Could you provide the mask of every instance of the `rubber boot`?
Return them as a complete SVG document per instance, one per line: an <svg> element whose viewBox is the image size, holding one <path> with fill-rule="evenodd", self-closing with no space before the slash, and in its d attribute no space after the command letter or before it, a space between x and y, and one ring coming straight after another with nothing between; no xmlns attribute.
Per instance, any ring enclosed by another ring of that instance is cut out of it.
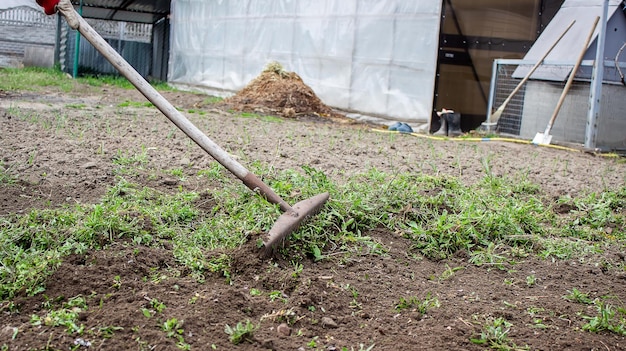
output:
<svg viewBox="0 0 626 351"><path fill-rule="evenodd" d="M437 131L433 133L433 135L442 136L447 136L448 134L448 128L446 118L442 117L444 116L439 116L440 126L440 127Z"/></svg>
<svg viewBox="0 0 626 351"><path fill-rule="evenodd" d="M454 137L462 135L463 133L461 129L461 114L459 113L454 112L452 113L447 113L444 115L444 119L447 120L448 132L448 136L450 137Z"/></svg>

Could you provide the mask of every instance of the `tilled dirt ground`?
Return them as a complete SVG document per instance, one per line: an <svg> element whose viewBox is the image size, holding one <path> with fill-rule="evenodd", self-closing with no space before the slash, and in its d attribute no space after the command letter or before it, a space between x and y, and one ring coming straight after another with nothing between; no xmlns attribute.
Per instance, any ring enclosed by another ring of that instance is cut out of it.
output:
<svg viewBox="0 0 626 351"><path fill-rule="evenodd" d="M79 349L118 350L177 350L176 339L168 337L159 325L171 318L178 318L191 350L364 350L374 344L373 350L481 350L489 347L469 342L480 335L483 323L490 318L503 317L512 324L507 337L519 346L537 350L626 350L626 338L610 332L592 333L580 329L585 322L581 315L596 316L596 309L562 298L574 288L589 293L592 298L609 295L626 302L626 277L623 271L606 269L584 259L546 260L530 258L506 270L471 265L463 254L440 262L406 254L411 243L396 233L376 229L368 234L390 251L385 255L362 256L345 261L331 259L304 263L304 269L296 275L289 258L259 259L251 242L234 252L232 283L217 274L201 283L189 277L167 248L134 247L119 242L104 250L69 257L47 283L45 292L33 297L21 296L16 300L20 313L0 313L0 345L7 344L10 350L56 350ZM565 150L502 142L443 141L413 136L372 131L371 126L330 121L319 117L300 117L277 120L226 112L206 102L206 95L168 91L164 95L210 137L245 165L258 161L282 170L307 165L323 171L336 182L374 167L387 173L404 172L455 176L468 185L489 174L525 177L538 185L548 198L623 187L626 175L626 164L618 159ZM0 184L0 216L28 213L29 209L97 202L107 188L115 184L112 159L124 152L147 152L150 169L183 168L189 176L186 183L163 176L156 178L140 177L132 180L166 192L181 186L201 190L212 187L193 175L214 161L152 107L120 106L124 101L145 101L138 92L116 88L82 86L70 93L50 89L45 93L7 92L0 93L0 158L20 180L14 185ZM70 335L61 327L32 326L30 317L43 311L45 302L59 303L78 295L85 297L89 308L79 319L92 334ZM223 329L247 318L260 326L251 340L234 346ZM436 295L441 305L421 315L417 310L395 310L399 297L424 297ZM142 309L154 309L149 300L156 298L168 307L148 319ZM251 289L283 292L276 300L250 294ZM624 253L606 251L604 260L623 263ZM445 279L439 278L452 267L464 267ZM525 279L534 274L537 283L529 286ZM292 326L287 330L278 327L288 319ZM115 276L121 277L121 286L112 285Z"/></svg>

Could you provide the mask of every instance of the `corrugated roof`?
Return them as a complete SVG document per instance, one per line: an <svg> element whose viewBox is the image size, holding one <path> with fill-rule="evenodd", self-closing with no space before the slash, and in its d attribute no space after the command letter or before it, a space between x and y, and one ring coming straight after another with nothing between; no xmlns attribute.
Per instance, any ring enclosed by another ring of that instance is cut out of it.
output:
<svg viewBox="0 0 626 351"><path fill-rule="evenodd" d="M556 15L530 49L524 59L535 63L544 55L574 19L576 21L572 27L546 58L543 62L571 62L571 65L557 67L544 65L540 66L530 78L535 79L557 81L565 81L570 73L583 47L585 41L597 16L601 16L603 0L566 0ZM610 0L607 21L615 14L623 0ZM523 77L531 68L527 66L521 66L514 72L513 77ZM598 23L590 47L595 47L595 40L601 27Z"/></svg>
<svg viewBox="0 0 626 351"><path fill-rule="evenodd" d="M154 23L166 16L170 13L171 0L82 0L82 16L86 18L92 18L119 21L142 23ZM80 4L80 0L72 0L72 2L78 10Z"/></svg>
<svg viewBox="0 0 626 351"><path fill-rule="evenodd" d="M167 16L170 12L171 0L83 0L83 17L90 18L141 23L154 23ZM0 10L2 10L24 6L31 7L38 10L43 10L36 4L35 0L0 0ZM70 0L77 10L80 5L80 0Z"/></svg>

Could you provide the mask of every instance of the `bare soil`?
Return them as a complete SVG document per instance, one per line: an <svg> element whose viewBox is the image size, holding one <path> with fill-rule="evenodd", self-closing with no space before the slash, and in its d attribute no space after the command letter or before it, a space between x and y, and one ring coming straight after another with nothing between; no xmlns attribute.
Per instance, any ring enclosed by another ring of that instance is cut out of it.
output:
<svg viewBox="0 0 626 351"><path fill-rule="evenodd" d="M251 242L229 254L235 257L230 284L222 275L209 276L205 282L197 282L174 258L170 248L134 247L120 241L103 250L68 257L47 283L44 294L18 297L15 301L20 313L0 313L0 342L13 350L53 350L82 349L111 350L178 350L175 338L168 338L160 325L170 317L183 321L184 339L195 350L326 350L358 350L375 344L373 350L483 350L489 346L472 344L488 318L503 317L512 323L508 336L517 346L538 350L626 350L626 338L609 332L593 333L581 330L585 321L580 314L596 316L596 309L563 298L573 287L593 297L611 295L626 302L626 277L622 271L600 267L597 262L578 258L567 260L542 260L530 257L507 270L469 264L465 254L439 262L408 254L411 244L398 233L378 229L367 233L390 251L385 255L366 255L346 261L331 258L317 262L305 261L303 271L296 275L289 257L259 259ZM346 177L374 167L387 173L406 172L453 176L470 185L486 175L524 176L539 185L547 200L615 188L625 185L626 164L618 159L565 150L514 143L441 140L375 131L369 125L338 123L322 116L297 115L281 120L245 117L207 103L204 95L166 91L165 97L184 112L206 134L246 165L256 161L281 169L298 169L305 164L325 172L333 181L342 182ZM139 175L129 180L167 192L180 186L205 192L214 186L195 174L215 162L153 107L119 107L123 101L145 101L138 92L111 87L77 86L73 93L61 92L51 88L42 93L16 91L0 93L0 156L4 166L19 178L17 185L0 184L0 217L28 213L31 209L97 203L107 188L116 184L112 161L119 153L147 151L150 169L184 168L188 181L182 182L164 174L156 178ZM76 345L78 336L68 334L63 327L32 326L29 316L43 313L45 300L59 305L78 294L86 298L89 309L79 317L86 330L95 331L80 336L90 347ZM251 339L233 346L223 329L247 319L260 326ZM422 314L412 309L396 310L400 298L424 298L429 294L437 297L441 305ZM160 315L147 318L142 312L154 297L168 306ZM607 251L603 256L608 262L623 263L624 253ZM439 279L450 267L463 267L447 279ZM266 295L271 291L282 291L282 297L271 302ZM287 317L292 321L291 329L278 328ZM526 285L526 277L535 275L535 285ZM260 297L249 294L252 288L265 292ZM115 276L121 277L121 287L113 286ZM105 337L105 327L119 327ZM149 277L159 275L158 283Z"/></svg>

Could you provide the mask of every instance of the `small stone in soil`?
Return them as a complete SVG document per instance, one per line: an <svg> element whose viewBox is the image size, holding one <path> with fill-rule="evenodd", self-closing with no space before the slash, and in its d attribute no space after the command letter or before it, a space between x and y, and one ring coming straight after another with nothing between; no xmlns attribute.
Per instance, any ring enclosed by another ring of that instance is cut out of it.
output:
<svg viewBox="0 0 626 351"><path fill-rule="evenodd" d="M291 334L291 328L285 323L281 323L277 328L278 333L284 336L290 336Z"/></svg>
<svg viewBox="0 0 626 351"><path fill-rule="evenodd" d="M97 168L97 163L95 162L88 162L82 165L83 170L84 169L90 169Z"/></svg>
<svg viewBox="0 0 626 351"><path fill-rule="evenodd" d="M324 327L333 328L337 328L338 326L336 322L331 318L327 317L323 317L321 320L322 324Z"/></svg>
<svg viewBox="0 0 626 351"><path fill-rule="evenodd" d="M171 178L166 178L161 182L165 185L174 185L178 184L178 180Z"/></svg>

